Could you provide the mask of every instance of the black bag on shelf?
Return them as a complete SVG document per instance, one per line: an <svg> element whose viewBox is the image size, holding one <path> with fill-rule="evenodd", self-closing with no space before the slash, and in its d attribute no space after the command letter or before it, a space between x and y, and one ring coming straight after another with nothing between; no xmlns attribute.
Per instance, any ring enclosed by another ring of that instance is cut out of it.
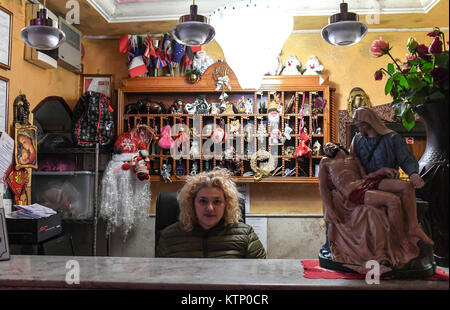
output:
<svg viewBox="0 0 450 310"><path fill-rule="evenodd" d="M93 147L97 142L100 146L107 146L113 143L115 135L115 128L113 114L113 110L110 104L110 98L101 93L89 91L84 93L79 100L73 111L73 134L75 143L79 146Z"/></svg>

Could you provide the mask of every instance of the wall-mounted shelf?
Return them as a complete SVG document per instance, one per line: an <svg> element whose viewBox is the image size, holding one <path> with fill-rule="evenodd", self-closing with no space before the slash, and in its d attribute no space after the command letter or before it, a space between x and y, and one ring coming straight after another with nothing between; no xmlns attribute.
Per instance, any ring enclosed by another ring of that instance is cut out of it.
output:
<svg viewBox="0 0 450 310"><path fill-rule="evenodd" d="M186 155L181 158L173 158L168 151L149 146L149 150L152 167L151 181L163 181L157 170L165 163L170 163L172 167L171 178L173 182L184 181L186 175L190 174L193 162L197 163L199 171L210 169L221 164L221 158L205 159L202 144L210 137L202 130L206 124L210 124L215 128L222 124L230 124L234 119L239 121L239 130L235 133L228 133L234 138L233 147L244 151L235 159L241 163L235 176L235 181L244 182L317 183L317 168L323 153L295 158L285 153L286 147L298 148L301 132L299 127L302 117L304 126L310 138L309 146L312 150L316 140L322 146L330 140L330 88L328 77L323 75L293 76L266 76L259 90L241 89L235 75L224 62L211 65L198 83L192 84L184 77L160 77L138 78L123 80L123 85L118 91L118 136L139 123L145 123L159 130L166 125L173 125L181 121L191 129L195 126L201 142L201 155ZM220 102L221 91L216 91L216 81L213 76L221 67L228 68L229 83L231 90L226 87L225 91L229 96L226 100L235 104L241 97L252 100L254 113L212 114L166 114L125 114L126 107L141 100L150 100L162 103L167 110L178 98L185 103L193 103L199 96L206 96L207 103ZM270 134L270 126L267 112L260 109L263 101L266 108L274 98L276 93L283 105L283 109L280 115L279 128L282 134L288 124L292 129L291 138L280 145L269 145L269 137L266 138L266 149L271 153L275 147L277 167L281 167L279 176L266 176L257 182L252 176L243 176L247 172L252 171L250 165L250 157L260 146L258 139L246 141L244 128L248 124L254 125L252 134L256 137L258 126L262 123ZM326 106L315 114L311 113L315 97L323 97L326 101ZM184 175L176 176L175 172L177 165L183 166ZM289 111L283 111L290 101L294 103ZM287 169L295 169L292 173L284 176Z"/></svg>

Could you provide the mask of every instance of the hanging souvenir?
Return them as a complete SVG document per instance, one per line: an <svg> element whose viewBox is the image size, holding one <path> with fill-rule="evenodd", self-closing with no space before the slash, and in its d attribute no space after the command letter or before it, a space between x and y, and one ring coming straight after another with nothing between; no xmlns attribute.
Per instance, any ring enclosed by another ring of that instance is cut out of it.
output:
<svg viewBox="0 0 450 310"><path fill-rule="evenodd" d="M164 182L168 183L172 183L172 181L170 177L170 173L172 168L171 164L164 163L161 168L161 175L164 181Z"/></svg>
<svg viewBox="0 0 450 310"><path fill-rule="evenodd" d="M214 125L210 123L206 125L205 125L203 129L203 132L202 133L204 137L208 137L212 134L214 126L212 126Z"/></svg>
<svg viewBox="0 0 450 310"><path fill-rule="evenodd" d="M238 132L240 128L240 121L238 120L232 120L230 123L230 132L234 134L238 133Z"/></svg>
<svg viewBox="0 0 450 310"><path fill-rule="evenodd" d="M253 104L252 100L248 98L248 99L245 100L245 113L248 114L253 114Z"/></svg>
<svg viewBox="0 0 450 310"><path fill-rule="evenodd" d="M293 156L295 151L295 147L291 146L289 146L285 148L285 156Z"/></svg>
<svg viewBox="0 0 450 310"><path fill-rule="evenodd" d="M293 129L290 127L288 122L286 122L284 132L284 137L288 140L292 139L291 138L290 134L292 133Z"/></svg>
<svg viewBox="0 0 450 310"><path fill-rule="evenodd" d="M183 120L184 119L180 118L179 123L181 126L179 127L179 131L177 135L174 140L175 145L176 144L178 151L181 151L182 149L183 144L188 144L190 140L189 134L190 133L186 132L186 128L187 127L183 126Z"/></svg>
<svg viewBox="0 0 450 310"><path fill-rule="evenodd" d="M264 125L262 118L261 121L259 125L258 126L257 133L256 135L258 140L259 148L261 148L265 147L265 142L268 135L266 128Z"/></svg>
<svg viewBox="0 0 450 310"><path fill-rule="evenodd" d="M148 173L149 164L146 160L145 152L140 154L143 157L135 162L136 173L140 174L136 177L133 169L124 170L122 167L124 163L131 162L135 154L131 153L114 154L108 163L103 174L99 213L100 217L104 219L106 223L106 236L111 235L118 227L123 234L123 241L125 242L129 232L137 225L138 221L145 218L151 201L150 179L146 177Z"/></svg>
<svg viewBox="0 0 450 310"><path fill-rule="evenodd" d="M26 193L28 180L28 174L26 169L16 169L14 164L11 164L7 171L5 175L7 176L6 181L9 187L14 194L14 200L15 204L20 205L28 205L28 201Z"/></svg>
<svg viewBox="0 0 450 310"><path fill-rule="evenodd" d="M211 162L207 161L205 163L205 171L211 170L210 169L210 163Z"/></svg>
<svg viewBox="0 0 450 310"><path fill-rule="evenodd" d="M277 106L273 101L269 107L268 120L270 128L270 134L269 145L273 146L276 145L280 145L280 144L282 137L281 131L279 129L280 116L278 111L276 107Z"/></svg>
<svg viewBox="0 0 450 310"><path fill-rule="evenodd" d="M276 168L276 162L274 158L270 152L263 150L259 150L253 154L251 158L250 163L251 168L254 172L254 179L257 181L261 180L264 176L269 176L272 171ZM262 167L258 166L258 160L263 161L267 161L267 163Z"/></svg>
<svg viewBox="0 0 450 310"><path fill-rule="evenodd" d="M228 67L216 67L213 73L213 78L216 82L216 91L222 90L222 92L219 98L222 101L227 100L228 96L225 92L225 88L229 88L227 89L231 91L231 87L229 84L230 79L229 78L227 74L228 70Z"/></svg>
<svg viewBox="0 0 450 310"><path fill-rule="evenodd" d="M169 125L165 125L161 130L161 137L158 142L158 146L162 148L163 149L169 149L173 147L174 142L171 136L171 126Z"/></svg>
<svg viewBox="0 0 450 310"><path fill-rule="evenodd" d="M198 173L198 165L196 161L194 163L193 161L192 167L190 173L190 175L194 176L195 175Z"/></svg>
<svg viewBox="0 0 450 310"><path fill-rule="evenodd" d="M269 145L273 146L277 145L281 145L283 144L282 141L283 137L281 131L277 128L275 128L271 130L269 141Z"/></svg>
<svg viewBox="0 0 450 310"><path fill-rule="evenodd" d="M246 111L246 102L244 96L243 96L236 102L235 107L238 113L245 113Z"/></svg>
<svg viewBox="0 0 450 310"><path fill-rule="evenodd" d="M182 165L181 161L178 161L176 166L175 173L176 175L180 177L180 176L184 176L185 174L185 170L183 164Z"/></svg>
<svg viewBox="0 0 450 310"><path fill-rule="evenodd" d="M314 156L320 156L321 146L321 145L317 139L313 145L312 154Z"/></svg>
<svg viewBox="0 0 450 310"><path fill-rule="evenodd" d="M253 123L249 122L245 127L244 125L244 139L246 142L250 142L254 135L254 128Z"/></svg>
<svg viewBox="0 0 450 310"><path fill-rule="evenodd" d="M214 144L222 143L225 141L226 135L225 131L223 127L224 126L224 122L221 118L219 127L216 127L213 132L211 138Z"/></svg>
<svg viewBox="0 0 450 310"><path fill-rule="evenodd" d="M190 155L196 156L194 155L200 155L200 150L199 141L194 139L195 140L192 140L190 148Z"/></svg>
<svg viewBox="0 0 450 310"><path fill-rule="evenodd" d="M306 131L306 127L301 133L298 146L295 151L293 157L295 157L297 158L305 155L310 156L311 156L312 151L307 144L309 143L310 138Z"/></svg>
<svg viewBox="0 0 450 310"><path fill-rule="evenodd" d="M133 156L129 166L126 162L122 167L126 170L127 170L131 167L134 173L136 173L137 178L142 181L147 180L150 178L149 174L150 168L150 160L148 152L146 149L141 149L137 155Z"/></svg>

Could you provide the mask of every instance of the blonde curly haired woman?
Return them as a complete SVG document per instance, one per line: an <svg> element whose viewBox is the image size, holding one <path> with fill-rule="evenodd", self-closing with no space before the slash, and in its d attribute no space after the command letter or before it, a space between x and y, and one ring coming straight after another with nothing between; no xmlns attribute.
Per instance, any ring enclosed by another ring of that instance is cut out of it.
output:
<svg viewBox="0 0 450 310"><path fill-rule="evenodd" d="M179 221L167 227L162 231L156 253L157 257L211 258L266 258L265 249L251 226L239 221L241 217L241 211L239 205L240 194L228 171L221 168L215 168L214 170L200 173L194 176L189 176L185 184L180 191L177 198L179 203L180 209Z"/></svg>

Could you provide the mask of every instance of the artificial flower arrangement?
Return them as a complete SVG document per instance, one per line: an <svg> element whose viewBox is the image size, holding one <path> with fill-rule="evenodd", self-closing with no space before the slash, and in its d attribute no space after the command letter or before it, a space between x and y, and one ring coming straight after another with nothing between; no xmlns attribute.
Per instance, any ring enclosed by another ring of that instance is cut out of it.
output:
<svg viewBox="0 0 450 310"><path fill-rule="evenodd" d="M407 130L411 130L415 124L415 117L416 109L419 105L448 100L449 84L449 56L448 51L443 43L445 40L444 33L437 27L427 35L434 38L429 47L424 44L420 44L412 37L409 38L406 46L409 53L406 57L406 61L401 64L399 59L394 59L390 53L391 47L381 38L373 42L369 50L375 58L387 55L392 59L393 63L388 63L387 70L384 67L376 71L374 76L376 80L382 80L385 74L387 78L385 89L385 95L390 94L393 99L391 105L397 115L401 116L402 122L404 126Z"/></svg>

